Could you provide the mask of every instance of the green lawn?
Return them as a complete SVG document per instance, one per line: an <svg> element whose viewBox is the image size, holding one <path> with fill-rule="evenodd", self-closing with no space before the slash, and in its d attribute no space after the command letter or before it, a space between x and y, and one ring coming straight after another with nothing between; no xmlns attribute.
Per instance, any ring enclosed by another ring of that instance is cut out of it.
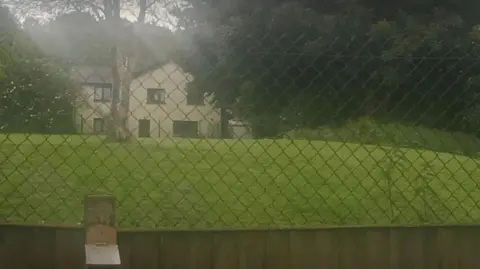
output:
<svg viewBox="0 0 480 269"><path fill-rule="evenodd" d="M5 216L11 221L73 224L81 221L83 212L82 201L85 193L111 193L118 198L118 223L125 227L251 227L334 224L435 223L471 223L480 221L480 161L463 156L410 149L401 149L334 142L274 140L142 140L127 145L103 144L98 137L4 135L0 140L0 169L2 175L0 185L0 216Z"/></svg>

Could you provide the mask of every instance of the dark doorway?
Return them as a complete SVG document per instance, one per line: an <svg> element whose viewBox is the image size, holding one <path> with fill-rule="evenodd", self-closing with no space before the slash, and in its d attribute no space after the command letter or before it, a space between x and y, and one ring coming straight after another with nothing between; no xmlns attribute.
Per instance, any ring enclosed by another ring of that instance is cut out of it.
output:
<svg viewBox="0 0 480 269"><path fill-rule="evenodd" d="M143 119L138 121L139 122L139 126L138 133L139 137L150 137L150 120Z"/></svg>
<svg viewBox="0 0 480 269"><path fill-rule="evenodd" d="M173 124L173 135L177 137L188 138L197 138L198 136L198 122L196 121L174 121Z"/></svg>
<svg viewBox="0 0 480 269"><path fill-rule="evenodd" d="M93 121L93 132L97 134L105 133L104 122L103 118L94 118Z"/></svg>

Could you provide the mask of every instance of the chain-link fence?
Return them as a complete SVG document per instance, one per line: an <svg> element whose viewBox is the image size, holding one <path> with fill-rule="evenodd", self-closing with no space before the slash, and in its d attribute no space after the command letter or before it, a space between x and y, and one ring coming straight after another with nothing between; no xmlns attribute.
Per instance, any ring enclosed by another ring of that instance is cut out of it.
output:
<svg viewBox="0 0 480 269"><path fill-rule="evenodd" d="M108 17L96 18L94 9L85 8L91 13L65 12L43 24L28 18L20 28L6 9L1 9L0 24L5 29L0 44L0 115L2 130L0 141L0 216L10 222L74 224L82 221L82 202L85 194L108 193L118 198L118 223L123 227L252 227L378 224L469 223L480 221L479 159L480 143L479 62L476 40L476 29L444 10L425 17L415 14L374 24L363 8L355 12L333 11L326 15L296 3L279 3L277 7L262 9L236 21L197 23L182 26L173 31L151 24L125 24Z"/></svg>

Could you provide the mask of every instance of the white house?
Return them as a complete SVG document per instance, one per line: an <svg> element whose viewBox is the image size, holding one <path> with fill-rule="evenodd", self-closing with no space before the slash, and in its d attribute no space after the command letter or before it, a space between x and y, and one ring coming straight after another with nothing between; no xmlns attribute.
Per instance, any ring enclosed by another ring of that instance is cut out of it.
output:
<svg viewBox="0 0 480 269"><path fill-rule="evenodd" d="M212 106L203 94L187 93L187 83L193 79L191 75L182 71L178 65L171 62L135 73L130 86L130 99L128 123L128 127L135 137L202 137L215 138L220 136L220 111ZM72 74L73 78L82 85L82 89L87 92L90 99L94 104L108 111L112 96L112 83L110 67L77 67ZM81 133L98 134L106 132L103 118L98 112L98 108L82 105L77 108L76 115L76 123Z"/></svg>

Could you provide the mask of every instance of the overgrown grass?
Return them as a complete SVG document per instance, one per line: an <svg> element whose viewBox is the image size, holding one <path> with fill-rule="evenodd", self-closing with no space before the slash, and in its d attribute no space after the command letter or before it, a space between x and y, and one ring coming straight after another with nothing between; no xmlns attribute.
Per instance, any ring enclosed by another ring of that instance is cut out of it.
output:
<svg viewBox="0 0 480 269"><path fill-rule="evenodd" d="M327 126L316 129L303 129L291 131L285 134L285 138L290 139L297 139L337 141L357 143L397 146L406 148L423 149L427 149L436 151L460 154L470 156L477 155L480 151L480 139L468 134L460 133L452 133L444 131L431 129L425 127L394 123L385 124L376 122L367 118L364 118L359 120L348 123L342 126L337 126L333 127Z"/></svg>
<svg viewBox="0 0 480 269"><path fill-rule="evenodd" d="M82 204L84 195L101 192L114 194L118 200L118 223L124 227L225 227L310 226L325 224L440 223L468 223L480 221L480 190L478 186L480 179L480 161L468 157L430 151L323 141L257 140L160 140L148 139L125 145L102 143L102 139L97 137L65 136L11 135L0 137L0 170L2 174L0 185L0 215L11 221L59 223L80 223L83 215Z"/></svg>

